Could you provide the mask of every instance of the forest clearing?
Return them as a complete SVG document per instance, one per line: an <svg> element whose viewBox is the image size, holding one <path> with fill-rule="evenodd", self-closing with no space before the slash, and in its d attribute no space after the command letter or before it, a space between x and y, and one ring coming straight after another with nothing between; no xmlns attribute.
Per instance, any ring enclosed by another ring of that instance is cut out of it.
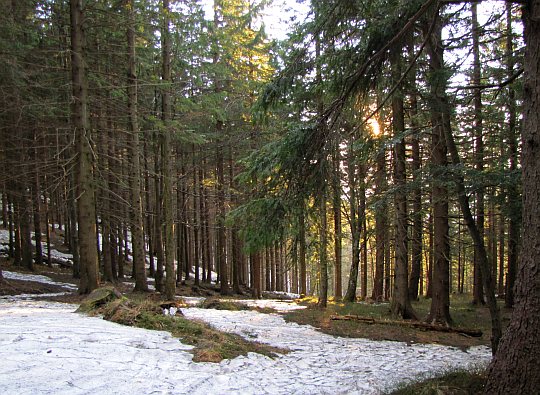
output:
<svg viewBox="0 0 540 395"><path fill-rule="evenodd" d="M193 363L192 347L162 331L152 331L111 323L99 317L94 318L75 313L78 304L60 303L51 300L77 300L73 285L34 274L18 273L4 270L4 275L13 286L32 282L33 288L23 288L33 293L0 296L0 357L3 362L3 394L155 393L234 394L308 394L341 393L377 394L391 389L400 383L455 369L484 369L491 356L488 346L476 346L465 349L416 342L373 341L365 339L325 335L311 326L288 323L276 312L287 312L304 307L289 300L285 301L262 299L259 307L270 308L272 312L261 313L255 310L224 310L212 308L185 307L181 309L184 317L206 322L220 331L236 333L248 339L282 349L270 357L254 352L228 359ZM187 305L200 305L202 297L186 297ZM48 271L49 276L64 278L61 273ZM48 290L39 289L35 284L50 285Z"/></svg>
<svg viewBox="0 0 540 395"><path fill-rule="evenodd" d="M0 241L0 355L9 365L0 382L11 393L385 393L412 382L402 393L540 394L540 51L540 2L536 0L296 0L0 0ZM118 371L111 383L104 381L108 370Z"/></svg>

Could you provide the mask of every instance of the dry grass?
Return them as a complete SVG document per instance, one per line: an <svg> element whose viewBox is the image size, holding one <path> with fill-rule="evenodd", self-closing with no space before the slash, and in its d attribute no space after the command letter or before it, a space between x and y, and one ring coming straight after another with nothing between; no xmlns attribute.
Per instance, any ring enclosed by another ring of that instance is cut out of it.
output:
<svg viewBox="0 0 540 395"><path fill-rule="evenodd" d="M483 393L484 386L487 380L487 372L484 368L471 371L457 370L444 373L439 376L422 381L415 382L404 385L393 391L388 395L474 395Z"/></svg>
<svg viewBox="0 0 540 395"><path fill-rule="evenodd" d="M376 340L392 340L413 343L434 343L464 348L480 345L489 345L491 335L489 310L483 306L472 306L469 295L453 295L451 303L451 315L454 321L453 325L457 327L483 330L483 335L479 338L475 338L456 333L446 333L430 331L393 325L369 324L356 321L335 321L330 319L333 314L344 315L349 314L375 318L376 320L389 321L394 319L390 313L390 305L386 303L378 304L365 302L359 303L344 303L331 300L325 310L317 307L315 298L304 298L300 303L309 306L304 310L291 311L285 315L285 319L296 323L313 325L323 332L337 336L366 338ZM420 317L426 317L429 311L430 300L422 298L419 302L413 302L414 307ZM501 311L504 325L508 322L509 312L502 307Z"/></svg>
<svg viewBox="0 0 540 395"><path fill-rule="evenodd" d="M142 295L134 295L134 298L126 298L118 299L96 309L92 313L102 315L105 319L125 325L154 330L162 330L170 332L173 336L181 339L183 343L189 344L194 346L193 352L194 356L193 360L197 362L218 362L224 359L229 359L252 352L260 353L272 358L289 351L246 340L240 336L219 331L202 322L187 319L181 316L174 316L164 315L160 306L160 302Z"/></svg>

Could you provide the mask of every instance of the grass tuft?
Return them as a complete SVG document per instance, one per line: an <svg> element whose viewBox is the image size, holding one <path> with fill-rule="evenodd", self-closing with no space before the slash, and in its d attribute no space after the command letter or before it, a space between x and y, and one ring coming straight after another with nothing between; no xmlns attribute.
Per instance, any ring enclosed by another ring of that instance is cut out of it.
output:
<svg viewBox="0 0 540 395"><path fill-rule="evenodd" d="M206 309L226 310L235 311L246 311L251 309L247 305L239 303L232 301L216 299L209 298L204 301L200 307Z"/></svg>
<svg viewBox="0 0 540 395"><path fill-rule="evenodd" d="M247 355L250 351L274 358L289 351L255 342L249 341L238 335L223 332L219 331L200 321L186 319L177 312L177 316L164 315L160 306L160 301L133 295L133 298L127 298L117 299L95 308L90 313L94 315L101 315L107 320L121 324L152 330L160 330L170 332L173 336L181 339L183 343L194 346L193 353L195 362L219 362L224 359L231 359L241 355Z"/></svg>
<svg viewBox="0 0 540 395"><path fill-rule="evenodd" d="M305 297L297 302L309 308L292 311L285 314L285 320L302 324L311 325L326 333L337 336L373 339L374 340L392 340L413 343L434 343L452 346L466 349L471 346L490 345L491 323L488 309L484 306L472 306L471 301L471 295L452 295L450 308L454 327L478 329L483 333L482 337L472 337L457 333L448 333L429 331L422 329L378 323L371 324L355 321L338 321L330 319L334 315L354 315L373 318L378 321L393 321L397 319L391 315L389 303L375 303L371 301L352 303L330 300L326 309L322 309L317 306L317 298L311 297ZM431 300L425 298L413 302L413 307L421 319L428 316ZM510 312L503 308L501 309L503 325L507 323Z"/></svg>
<svg viewBox="0 0 540 395"><path fill-rule="evenodd" d="M482 393L487 379L487 371L483 368L470 371L460 370L449 371L436 377L421 381L417 381L412 383L406 384L389 393L389 395L474 395Z"/></svg>

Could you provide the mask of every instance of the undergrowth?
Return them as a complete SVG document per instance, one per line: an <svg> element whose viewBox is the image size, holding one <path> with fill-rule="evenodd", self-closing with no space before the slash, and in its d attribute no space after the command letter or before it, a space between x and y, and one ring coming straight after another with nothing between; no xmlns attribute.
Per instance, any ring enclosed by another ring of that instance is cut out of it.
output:
<svg viewBox="0 0 540 395"><path fill-rule="evenodd" d="M439 376L425 380L402 385L393 391L388 395L474 395L483 393L484 386L487 380L487 371L484 369L476 369L471 371L459 370L449 371Z"/></svg>
<svg viewBox="0 0 540 395"><path fill-rule="evenodd" d="M124 325L153 330L160 330L170 332L173 336L181 339L183 343L195 346L192 352L194 362L219 362L224 359L231 359L241 355L246 355L250 352L258 353L273 358L280 354L288 353L288 350L278 348L246 340L240 336L219 331L200 321L185 319L179 311L176 316L164 315L159 300L153 300L134 295L133 297L117 299L95 308L89 314L102 315L104 319Z"/></svg>
<svg viewBox="0 0 540 395"><path fill-rule="evenodd" d="M491 323L488 309L484 306L475 306L471 304L472 295L452 295L451 300L450 312L453 320L452 327L480 330L484 334L480 337L473 337L460 333L446 333L417 328L411 328L403 326L383 324L397 320L397 318L392 316L389 303L375 303L371 302L347 303L330 299L325 310L317 306L317 299L312 297L303 298L299 303L307 306L307 309L290 311L284 315L286 321L314 326L323 332L328 334L345 337L366 338L374 340L389 340L413 343L436 343L466 349L471 346L490 345ZM420 300L412 302L414 308L422 321L428 314L431 300L421 297ZM355 320L333 320L334 315L341 316L350 315L375 319L373 323L362 322ZM501 306L501 319L504 327L507 323L510 315L510 311Z"/></svg>
<svg viewBox="0 0 540 395"><path fill-rule="evenodd" d="M260 313L269 314L278 312L274 309L269 307L265 307L249 306L239 301L233 299L229 300L220 299L216 298L207 298L200 306L201 308L208 309L224 310L237 311L256 311Z"/></svg>

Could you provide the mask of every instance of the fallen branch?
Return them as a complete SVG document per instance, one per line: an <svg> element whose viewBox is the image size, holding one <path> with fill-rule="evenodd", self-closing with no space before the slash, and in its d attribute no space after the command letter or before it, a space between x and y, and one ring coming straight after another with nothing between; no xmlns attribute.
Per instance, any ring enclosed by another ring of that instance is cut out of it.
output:
<svg viewBox="0 0 540 395"><path fill-rule="evenodd" d="M51 257L51 264L56 264L62 267L67 268L71 268L72 266L72 262L68 260ZM43 256L43 262L46 266L48 263L48 259L45 253Z"/></svg>
<svg viewBox="0 0 540 395"><path fill-rule="evenodd" d="M338 315L333 315L329 318L332 320L351 321L357 321L369 324L376 324L393 325L404 326L434 331L452 333L458 333L473 337L481 337L483 333L481 330L475 329L470 329L454 327L448 327L440 325L436 325L418 321L402 321L382 320L378 320L372 317L366 317L355 315L346 315L342 316Z"/></svg>

